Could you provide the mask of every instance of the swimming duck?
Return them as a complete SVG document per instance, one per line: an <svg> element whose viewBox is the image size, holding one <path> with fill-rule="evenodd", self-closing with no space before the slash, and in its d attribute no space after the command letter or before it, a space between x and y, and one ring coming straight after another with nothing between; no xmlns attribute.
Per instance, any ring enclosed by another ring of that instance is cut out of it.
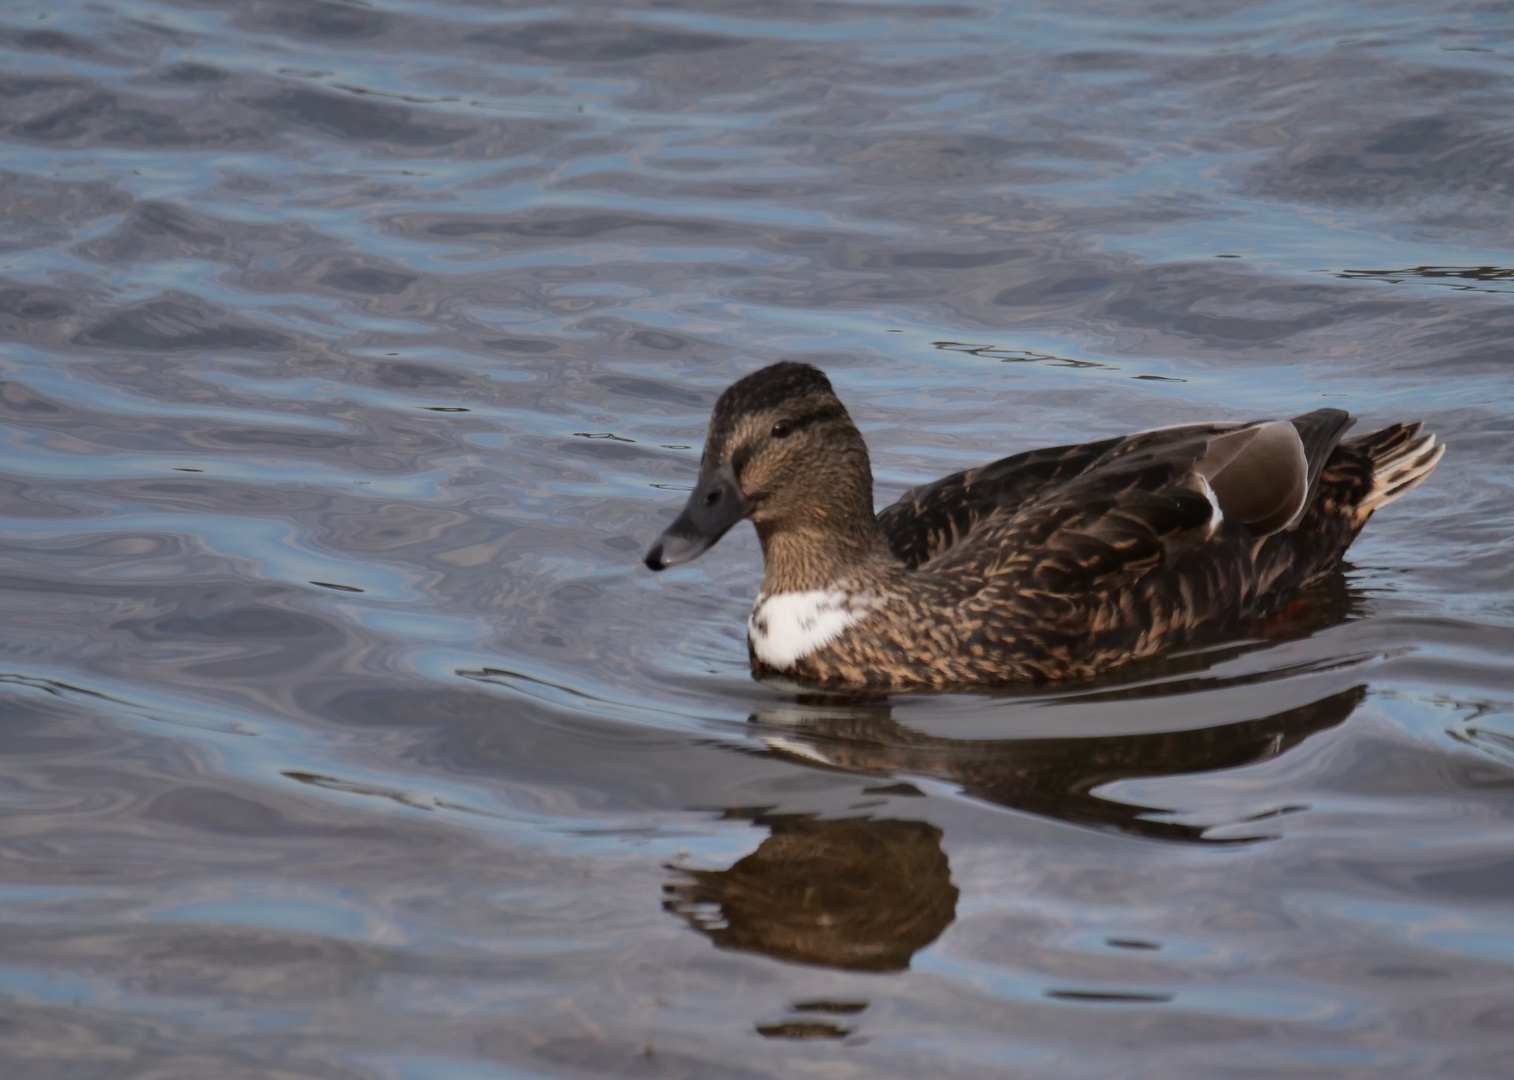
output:
<svg viewBox="0 0 1514 1080"><path fill-rule="evenodd" d="M748 375L724 391L714 408L697 485L682 512L646 554L645 565L656 571L693 560L745 517L754 521L766 570L747 628L753 675L846 689L934 689L1089 677L1173 647L1234 634L1281 607L1294 591L1329 574L1372 514L1428 477L1445 450L1418 422L1342 439L1354 419L1341 409L1321 409L1287 420L1192 424L1019 454L915 488L881 512L874 512L872 474L865 442L823 372L807 364L783 361Z"/></svg>

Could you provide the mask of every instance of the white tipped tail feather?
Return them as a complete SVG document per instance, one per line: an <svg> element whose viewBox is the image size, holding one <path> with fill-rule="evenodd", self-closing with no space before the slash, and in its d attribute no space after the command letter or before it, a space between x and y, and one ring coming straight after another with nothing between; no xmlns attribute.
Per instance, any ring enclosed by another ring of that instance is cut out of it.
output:
<svg viewBox="0 0 1514 1080"><path fill-rule="evenodd" d="M1363 518L1415 487L1433 471L1445 452L1445 445L1437 443L1434 433L1422 432L1422 422L1405 426L1401 440L1384 448L1380 456L1373 455L1372 487L1356 508Z"/></svg>

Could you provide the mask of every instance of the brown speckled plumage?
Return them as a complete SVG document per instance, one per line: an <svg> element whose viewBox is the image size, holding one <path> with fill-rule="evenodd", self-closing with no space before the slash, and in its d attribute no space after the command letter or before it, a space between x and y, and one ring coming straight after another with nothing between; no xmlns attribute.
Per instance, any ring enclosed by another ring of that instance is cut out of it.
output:
<svg viewBox="0 0 1514 1080"><path fill-rule="evenodd" d="M733 385L716 406L696 496L646 559L654 569L695 556L744 515L756 524L767 564L762 597L818 590L862 599L852 623L786 667L771 666L752 649L753 672L824 686L885 689L934 688L1087 677L1169 648L1236 633L1279 607L1295 590L1329 573L1375 509L1417 484L1434 468L1443 450L1416 422L1341 441L1352 419L1341 410L1321 409L1286 422L1198 424L1021 454L921 486L875 516L866 446L822 373L806 364L773 364ZM718 505L724 491L723 516L701 534L700 504Z"/></svg>

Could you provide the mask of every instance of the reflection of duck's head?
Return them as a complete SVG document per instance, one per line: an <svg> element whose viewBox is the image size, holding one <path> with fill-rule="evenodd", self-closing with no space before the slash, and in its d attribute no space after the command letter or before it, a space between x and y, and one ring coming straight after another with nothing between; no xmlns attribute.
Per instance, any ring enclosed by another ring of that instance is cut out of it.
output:
<svg viewBox="0 0 1514 1080"><path fill-rule="evenodd" d="M682 870L685 879L668 885L665 905L724 948L760 952L780 959L858 970L893 971L907 968L914 953L935 940L954 919L957 896L938 828L920 821L851 819L819 820L799 814L757 819L773 830L757 849L724 871Z"/></svg>
<svg viewBox="0 0 1514 1080"><path fill-rule="evenodd" d="M1197 773L1238 767L1279 756L1311 735L1344 722L1364 697L1366 688L1357 686L1311 702L1254 719L1229 719L1172 730L1179 722L1168 716L1165 724L1130 734L1087 732L1101 720L1098 713L1085 709L1083 734L957 738L925 733L898 721L887 704L876 701L822 702L816 699L762 710L751 720L774 733L763 737L771 749L783 756L849 772L881 777L904 776L930 777L955 784L971 797L1048 817L1157 839L1207 841L1207 827L1163 819L1163 813L1180 810L1125 803L1098 789L1118 780ZM1107 701L1105 724L1118 724L1122 709L1133 723L1140 718L1130 697ZM1152 701L1158 714L1173 711L1173 698Z"/></svg>

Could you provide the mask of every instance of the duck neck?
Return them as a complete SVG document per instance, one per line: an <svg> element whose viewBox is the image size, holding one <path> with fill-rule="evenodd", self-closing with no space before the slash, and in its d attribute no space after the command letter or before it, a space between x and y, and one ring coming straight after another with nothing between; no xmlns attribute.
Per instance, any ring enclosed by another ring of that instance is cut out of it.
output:
<svg viewBox="0 0 1514 1080"><path fill-rule="evenodd" d="M827 589L841 583L880 584L902 565L893 555L871 506L865 501L855 507L815 506L780 522L756 524L766 563L762 589L764 595Z"/></svg>

